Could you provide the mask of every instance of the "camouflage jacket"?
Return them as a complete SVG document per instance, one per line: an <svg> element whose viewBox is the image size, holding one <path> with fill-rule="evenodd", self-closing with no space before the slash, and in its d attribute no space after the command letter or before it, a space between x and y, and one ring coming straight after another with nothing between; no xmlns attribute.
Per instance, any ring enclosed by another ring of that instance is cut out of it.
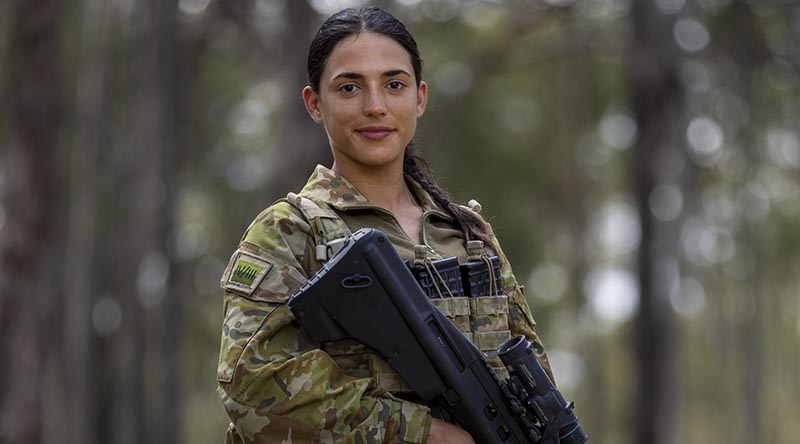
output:
<svg viewBox="0 0 800 444"><path fill-rule="evenodd" d="M285 302L321 265L315 258L315 243L309 223L299 210L284 199L264 210L247 229L225 272L221 283L224 290L224 317L220 358L217 376L220 396L231 420L226 443L425 443L432 419L426 406L396 398L368 376L361 377L345 374L332 357L310 341L299 329ZM371 203L346 180L329 169L319 165L300 194L325 202L353 231L363 227L374 227L386 233L403 259L414 259L414 245L391 213ZM423 210L422 237L432 258L459 256L460 263L466 259L465 234L419 185L409 179L409 183ZM505 257L501 255L503 283L508 297L508 324L513 335L523 334L540 345L529 308ZM536 354L549 374L550 370L544 349L540 347Z"/></svg>

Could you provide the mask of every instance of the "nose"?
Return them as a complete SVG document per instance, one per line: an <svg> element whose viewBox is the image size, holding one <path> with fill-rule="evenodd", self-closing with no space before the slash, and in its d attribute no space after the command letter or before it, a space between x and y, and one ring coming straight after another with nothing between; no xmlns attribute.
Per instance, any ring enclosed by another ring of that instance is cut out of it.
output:
<svg viewBox="0 0 800 444"><path fill-rule="evenodd" d="M370 88L367 94L365 94L364 113L369 116L378 116L386 114L386 106L385 99L382 94L381 88Z"/></svg>

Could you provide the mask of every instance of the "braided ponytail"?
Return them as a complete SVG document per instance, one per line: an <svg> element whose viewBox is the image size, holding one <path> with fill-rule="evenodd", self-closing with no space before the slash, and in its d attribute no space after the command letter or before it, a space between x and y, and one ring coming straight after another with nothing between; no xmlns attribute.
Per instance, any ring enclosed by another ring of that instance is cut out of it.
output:
<svg viewBox="0 0 800 444"><path fill-rule="evenodd" d="M417 182L427 192L431 195L435 202L445 209L448 213L452 215L463 229L468 232L471 238L483 241L485 246L496 251L494 243L486 225L479 217L452 201L447 192L437 183L424 159L419 155L418 150L412 143L406 147L404 155L403 171Z"/></svg>

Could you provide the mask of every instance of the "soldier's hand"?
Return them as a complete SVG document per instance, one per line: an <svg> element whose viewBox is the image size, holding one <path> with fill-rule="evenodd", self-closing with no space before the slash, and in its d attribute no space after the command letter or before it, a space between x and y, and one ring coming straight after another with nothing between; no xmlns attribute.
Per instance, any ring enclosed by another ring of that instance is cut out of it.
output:
<svg viewBox="0 0 800 444"><path fill-rule="evenodd" d="M430 431L427 442L429 444L474 444L474 441L470 434L464 430L450 423L434 418L432 420Z"/></svg>

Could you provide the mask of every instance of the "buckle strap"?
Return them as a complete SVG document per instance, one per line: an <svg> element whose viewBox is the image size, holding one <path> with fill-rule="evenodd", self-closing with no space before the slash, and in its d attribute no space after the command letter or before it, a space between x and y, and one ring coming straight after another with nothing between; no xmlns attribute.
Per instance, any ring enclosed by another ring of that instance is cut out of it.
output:
<svg viewBox="0 0 800 444"><path fill-rule="evenodd" d="M345 240L351 234L349 229L342 219L332 210L325 203L321 204L309 198L291 192L287 194L286 198L289 203L300 211L311 227L311 231L316 245L315 250L315 259L320 262L325 262L337 252L340 250Z"/></svg>

